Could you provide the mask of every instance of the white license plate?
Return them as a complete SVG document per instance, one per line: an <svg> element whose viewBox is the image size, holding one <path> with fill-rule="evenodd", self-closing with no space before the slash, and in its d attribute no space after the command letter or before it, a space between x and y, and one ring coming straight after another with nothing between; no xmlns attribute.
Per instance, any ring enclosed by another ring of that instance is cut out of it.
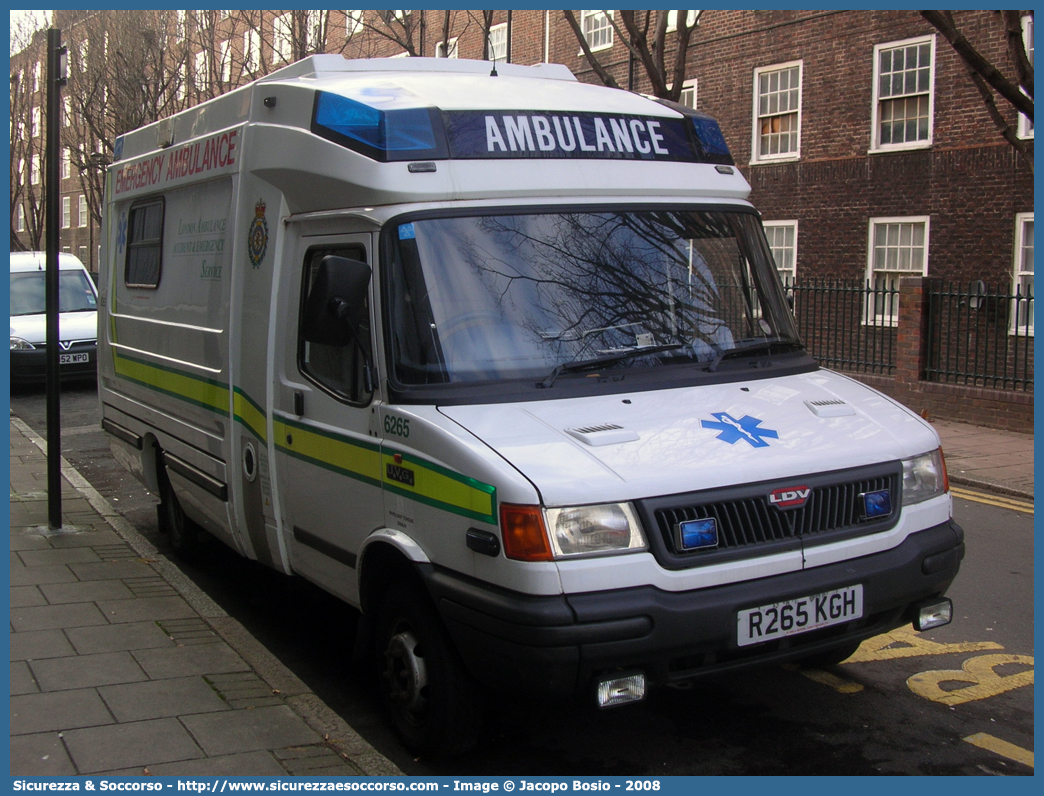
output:
<svg viewBox="0 0 1044 796"><path fill-rule="evenodd" d="M863 591L861 583L835 590L792 600L740 611L737 616L737 640L740 647L810 631L860 618L863 614Z"/></svg>
<svg viewBox="0 0 1044 796"><path fill-rule="evenodd" d="M89 362L89 353L74 353L72 354L59 354L59 365L76 364L85 364Z"/></svg>

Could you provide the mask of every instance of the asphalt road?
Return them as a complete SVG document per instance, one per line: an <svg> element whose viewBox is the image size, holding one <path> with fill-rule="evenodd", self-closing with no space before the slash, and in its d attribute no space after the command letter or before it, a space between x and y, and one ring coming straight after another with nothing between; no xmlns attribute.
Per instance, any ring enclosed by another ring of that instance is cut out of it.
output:
<svg viewBox="0 0 1044 796"><path fill-rule="evenodd" d="M488 733L476 751L451 761L414 760L403 752L381 719L370 673L351 660L355 616L346 606L300 579L287 578L242 559L215 541L198 564L179 563L191 578L249 630L380 751L409 774L498 775L626 775L630 776L772 774L1032 775L1033 723L1033 514L986 502L956 499L955 516L966 530L968 554L950 594L955 604L955 622L922 635L903 630L866 644L851 661L824 671L774 667L700 682L689 689L657 691L643 704L601 713L581 706L537 706L522 692L514 704L493 706ZM67 386L62 397L63 455L131 522L162 551L168 548L157 528L154 498L113 460L100 427L94 385ZM12 393L12 411L44 435L45 405L42 389Z"/></svg>

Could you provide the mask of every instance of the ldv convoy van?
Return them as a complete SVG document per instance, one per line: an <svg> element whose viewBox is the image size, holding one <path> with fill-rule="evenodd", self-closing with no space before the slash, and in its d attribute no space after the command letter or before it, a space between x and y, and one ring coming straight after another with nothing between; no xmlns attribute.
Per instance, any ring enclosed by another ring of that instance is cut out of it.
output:
<svg viewBox="0 0 1044 796"><path fill-rule="evenodd" d="M647 689L758 663L843 660L860 641L911 621L918 630L949 623L952 607L944 595L963 558L963 532L954 524L939 438L925 421L875 390L819 367L802 346L749 192L713 118L679 105L578 82L562 65L527 67L443 59L347 60L322 54L120 138L106 184L98 370L103 423L118 458L161 498L161 514L175 551L190 552L202 528L247 558L308 579L361 610L359 637L375 664L391 720L408 749L432 754L462 750L476 737L480 709L502 694L586 699L605 707L641 700Z"/></svg>

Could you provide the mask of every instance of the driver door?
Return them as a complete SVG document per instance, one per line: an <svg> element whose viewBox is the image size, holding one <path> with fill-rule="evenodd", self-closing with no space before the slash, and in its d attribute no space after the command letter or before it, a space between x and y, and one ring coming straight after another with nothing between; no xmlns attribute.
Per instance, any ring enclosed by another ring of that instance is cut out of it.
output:
<svg viewBox="0 0 1044 796"><path fill-rule="evenodd" d="M344 345L321 345L304 341L303 333L307 302L321 261L327 254L370 263L372 238L369 234L337 236L302 236L285 282L287 301L276 337L281 343L273 417L274 438L281 490L284 533L294 571L354 604L357 599L356 555L363 538L384 523L376 397L367 368L373 361L372 321L364 321L359 337ZM358 314L371 319L372 281L365 305Z"/></svg>

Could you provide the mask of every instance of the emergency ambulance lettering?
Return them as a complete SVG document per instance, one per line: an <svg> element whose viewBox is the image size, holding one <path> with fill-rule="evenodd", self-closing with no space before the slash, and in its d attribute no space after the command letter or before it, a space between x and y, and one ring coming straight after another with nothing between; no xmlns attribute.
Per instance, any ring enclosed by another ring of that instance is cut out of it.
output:
<svg viewBox="0 0 1044 796"><path fill-rule="evenodd" d="M634 145L638 152L642 154L648 154L651 150L651 145L647 143L643 143L640 137L646 133L645 128L641 120L634 119L630 123L630 127Z"/></svg>
<svg viewBox="0 0 1044 796"><path fill-rule="evenodd" d="M529 118L525 116L512 117L507 115L503 120L508 143L511 151L535 151L533 138L529 124Z"/></svg>
<svg viewBox="0 0 1044 796"><path fill-rule="evenodd" d="M547 118L543 116L533 116L533 128L536 134L537 145L541 151L552 151L555 147L555 141L551 131L551 125Z"/></svg>
<svg viewBox="0 0 1044 796"><path fill-rule="evenodd" d="M608 130L605 125L604 121L600 118L596 116L595 121L595 131L598 151L604 151L607 149L611 152L615 152Z"/></svg>
<svg viewBox="0 0 1044 796"><path fill-rule="evenodd" d="M568 133L568 145L563 135L563 128L560 117L553 117L553 119L558 143L561 149L565 151L573 151L576 147L576 143L573 134L572 129L567 120L564 126L565 133Z"/></svg>
<svg viewBox="0 0 1044 796"><path fill-rule="evenodd" d="M621 152L633 153L634 149L627 126L626 120L615 119L610 119L610 123L615 141L617 150Z"/></svg>
<svg viewBox="0 0 1044 796"><path fill-rule="evenodd" d="M660 123L661 122L649 121L647 125L653 148L656 153L665 155L670 154L668 150L660 146L660 143L664 141L663 136L659 133Z"/></svg>
<svg viewBox="0 0 1044 796"><path fill-rule="evenodd" d="M506 145L501 134L495 118L491 116L486 116L485 120L487 140L487 151L494 152L494 145L498 146L501 151L507 151Z"/></svg>
<svg viewBox="0 0 1044 796"><path fill-rule="evenodd" d="M596 151L597 147L587 143L584 137L579 117L573 117L573 121L576 129L577 137L578 142L582 151Z"/></svg>
<svg viewBox="0 0 1044 796"><path fill-rule="evenodd" d="M164 155L159 155L146 160L120 169L117 173L115 190L117 194L127 191L150 187L156 184L161 180Z"/></svg>

